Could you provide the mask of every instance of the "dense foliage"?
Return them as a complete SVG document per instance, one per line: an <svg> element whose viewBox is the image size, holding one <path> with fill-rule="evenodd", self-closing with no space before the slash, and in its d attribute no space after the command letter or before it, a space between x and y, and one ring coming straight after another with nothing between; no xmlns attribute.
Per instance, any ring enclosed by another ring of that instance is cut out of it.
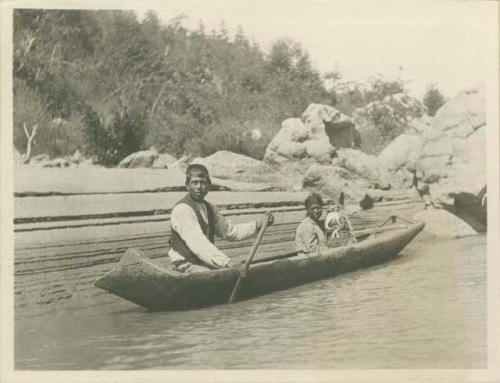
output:
<svg viewBox="0 0 500 383"><path fill-rule="evenodd" d="M332 87L337 108L344 113L352 116L358 128L361 132L361 150L370 154L377 154L386 146L398 136L408 130L412 125L415 119L422 117L426 110L422 102L410 95L406 84L402 79L388 80L381 77L373 77L366 84L343 80L342 75L337 72L331 72L325 77L333 83Z"/></svg>
<svg viewBox="0 0 500 383"><path fill-rule="evenodd" d="M291 116L299 116L310 102L325 102L329 96L317 71L313 68L307 55L298 44L287 40L276 41L267 55L256 45L250 43L240 28L234 37L229 36L223 24L219 30L207 33L201 22L198 31L190 31L182 26L182 16L163 26L152 11L141 20L131 11L32 10L23 9L14 13L14 144L22 153L27 143L22 124L39 125L33 152L54 156L70 154L77 149L96 158L100 163L112 166L129 153L152 146L176 154L208 155L222 148L261 158L268 142L277 131L282 120ZM263 137L255 139L250 132L257 128Z"/></svg>
<svg viewBox="0 0 500 383"><path fill-rule="evenodd" d="M183 26L183 15L162 24L154 12L149 12L140 20L133 11L106 11L18 9L14 11L14 145L22 153L28 142L24 127L29 131L38 126L33 145L33 154L46 153L52 157L72 154L77 150L107 166L113 166L130 153L151 147L176 155L205 156L219 150L228 150L261 159L267 145L280 128L280 122L289 117L299 117L310 103L331 104L349 116L361 115L376 130L363 145L365 151L377 151L402 131L409 119L420 116L423 109L409 97L403 81L374 78L365 85L344 80L339 72L331 72L322 77L312 65L307 54L298 43L287 39L275 41L268 52L264 52L254 43L250 43L240 27L234 36L230 36L224 24L208 33L201 22L197 30L189 30ZM435 90L430 90L425 102L430 113L442 102Z"/></svg>

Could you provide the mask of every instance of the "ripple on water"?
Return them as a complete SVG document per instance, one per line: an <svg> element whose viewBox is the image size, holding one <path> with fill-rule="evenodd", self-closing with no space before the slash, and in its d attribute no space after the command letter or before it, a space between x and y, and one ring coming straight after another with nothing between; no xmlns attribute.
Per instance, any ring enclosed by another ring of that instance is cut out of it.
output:
<svg viewBox="0 0 500 383"><path fill-rule="evenodd" d="M185 312L149 313L141 310L71 313L16 321L16 369L59 369L230 368L480 368L486 365L486 238L481 236L451 241L422 241L411 244L398 259L390 263L235 304Z"/></svg>

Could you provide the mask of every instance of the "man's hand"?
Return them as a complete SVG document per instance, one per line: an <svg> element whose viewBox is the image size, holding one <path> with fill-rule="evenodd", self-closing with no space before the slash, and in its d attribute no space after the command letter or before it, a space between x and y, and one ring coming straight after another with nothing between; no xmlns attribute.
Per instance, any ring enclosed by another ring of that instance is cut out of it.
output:
<svg viewBox="0 0 500 383"><path fill-rule="evenodd" d="M227 266L230 262L230 260L225 254L221 253L216 253L211 256L211 264L216 268L224 268L229 266Z"/></svg>
<svg viewBox="0 0 500 383"><path fill-rule="evenodd" d="M244 274L245 268L243 264L239 262L236 262L232 260L227 264L227 266L225 267L234 269L239 272L238 273L244 277L245 276Z"/></svg>
<svg viewBox="0 0 500 383"><path fill-rule="evenodd" d="M272 225L274 222L274 217L272 213L268 211L256 221L256 224L257 230L260 230L264 223L265 222L267 221L268 225Z"/></svg>

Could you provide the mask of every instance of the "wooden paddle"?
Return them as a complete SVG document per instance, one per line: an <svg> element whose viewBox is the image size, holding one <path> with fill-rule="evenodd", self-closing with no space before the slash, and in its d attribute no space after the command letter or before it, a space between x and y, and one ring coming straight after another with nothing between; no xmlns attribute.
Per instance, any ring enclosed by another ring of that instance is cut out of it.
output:
<svg viewBox="0 0 500 383"><path fill-rule="evenodd" d="M261 242L263 237L264 232L268 225L268 219L264 220L264 221L257 238L252 248L249 256L246 261L244 265L243 272L239 276L234 287L231 295L227 303L233 303L239 291L241 286L242 281L245 276L256 253L257 249Z"/></svg>

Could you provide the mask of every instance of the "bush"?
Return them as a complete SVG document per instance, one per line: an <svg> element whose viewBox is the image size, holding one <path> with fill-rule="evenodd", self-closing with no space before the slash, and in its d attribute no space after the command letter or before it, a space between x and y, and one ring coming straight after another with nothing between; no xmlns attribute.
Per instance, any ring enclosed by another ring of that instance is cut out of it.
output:
<svg viewBox="0 0 500 383"><path fill-rule="evenodd" d="M377 154L389 143L409 128L412 120L415 118L419 118L424 114L425 110L422 104L417 100L404 93L385 97L383 100L373 102L362 108L357 109L354 115L355 121L361 132L361 147L363 151L369 154Z"/></svg>
<svg viewBox="0 0 500 383"><path fill-rule="evenodd" d="M189 146L192 153L197 156L207 156L221 150L225 150L244 155L261 160L270 141L275 133L272 128L277 129L268 123L257 120L249 121L243 123L235 121L226 121L220 123L214 124L208 127L203 135L198 138L191 139ZM256 128L263 135L259 138L252 137L252 133Z"/></svg>
<svg viewBox="0 0 500 383"><path fill-rule="evenodd" d="M94 156L100 164L107 166L112 166L116 165L124 158L130 154L141 149L144 139L144 130L143 126L145 122L144 116L136 112L121 108L104 117L99 116L96 112L89 108L85 111L85 136L86 140L85 153Z"/></svg>
<svg viewBox="0 0 500 383"><path fill-rule="evenodd" d="M423 98L423 103L427 109L428 114L433 117L444 103L447 101L444 96L433 84L427 90Z"/></svg>
<svg viewBox="0 0 500 383"><path fill-rule="evenodd" d="M27 138L24 131L24 123L30 133L34 125L38 125L37 132L32 143L32 155L37 155L42 153L47 154L51 157L63 156L72 154L82 145L83 139L83 124L80 117L77 114L69 115L67 119L60 116L56 117L47 109L46 104L40 96L38 92L28 87L23 80L15 80L14 91L14 145L17 150L22 153L26 152Z"/></svg>

